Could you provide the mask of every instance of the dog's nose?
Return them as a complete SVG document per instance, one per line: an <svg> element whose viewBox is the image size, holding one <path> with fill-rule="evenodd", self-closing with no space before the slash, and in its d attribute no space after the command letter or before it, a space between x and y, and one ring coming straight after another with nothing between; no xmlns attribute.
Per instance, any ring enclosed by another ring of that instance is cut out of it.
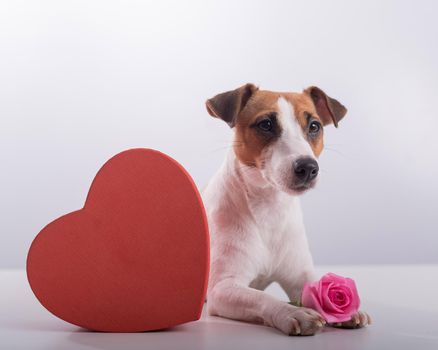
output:
<svg viewBox="0 0 438 350"><path fill-rule="evenodd" d="M319 168L318 163L313 158L307 157L302 157L304 158L300 158L293 163L293 169L296 177L303 182L309 182L316 178L318 174Z"/></svg>

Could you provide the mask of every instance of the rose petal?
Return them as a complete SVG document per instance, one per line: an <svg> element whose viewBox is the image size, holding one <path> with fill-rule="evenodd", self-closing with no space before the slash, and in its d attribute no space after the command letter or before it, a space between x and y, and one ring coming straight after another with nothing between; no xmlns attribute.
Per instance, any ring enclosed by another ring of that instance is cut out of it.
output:
<svg viewBox="0 0 438 350"><path fill-rule="evenodd" d="M333 273L327 273L321 278L325 280L323 281L328 281L332 283L339 284L345 284L345 277L340 276Z"/></svg>
<svg viewBox="0 0 438 350"><path fill-rule="evenodd" d="M322 308L318 298L318 288L313 285L306 283L304 286L301 299L301 304L305 307L307 307L315 310L319 312L326 320L329 315Z"/></svg>
<svg viewBox="0 0 438 350"><path fill-rule="evenodd" d="M355 282L351 279L350 278L346 278L346 284L348 287L348 289L351 294L350 299L351 297L351 304L350 302L351 307L355 309L356 311L359 309L360 305L360 299Z"/></svg>
<svg viewBox="0 0 438 350"><path fill-rule="evenodd" d="M307 283L306 282L303 288L301 299L301 304L306 307L313 308L320 304L319 303L314 294L316 293L315 289L311 284Z"/></svg>
<svg viewBox="0 0 438 350"><path fill-rule="evenodd" d="M352 300L353 300L353 296L350 290L344 286L338 286L338 287L331 289L335 292L343 295L344 297L344 302L341 304L337 304L341 309L350 305Z"/></svg>
<svg viewBox="0 0 438 350"><path fill-rule="evenodd" d="M328 294L329 299L339 308L341 309L349 305L350 303L350 299L349 294L351 293L347 293L342 289L338 287L331 289Z"/></svg>
<svg viewBox="0 0 438 350"><path fill-rule="evenodd" d="M322 299L322 292L325 288L323 284L323 280L322 279L320 280L319 281L317 285L318 294L318 298L321 303Z"/></svg>
<svg viewBox="0 0 438 350"><path fill-rule="evenodd" d="M331 299L329 296L329 294L330 290L328 289L323 292L323 296L322 305L323 309L329 313L341 313L344 311L338 307Z"/></svg>
<svg viewBox="0 0 438 350"><path fill-rule="evenodd" d="M342 314L326 314L328 315L324 316L325 320L329 323L333 323L344 322L351 320L352 315Z"/></svg>

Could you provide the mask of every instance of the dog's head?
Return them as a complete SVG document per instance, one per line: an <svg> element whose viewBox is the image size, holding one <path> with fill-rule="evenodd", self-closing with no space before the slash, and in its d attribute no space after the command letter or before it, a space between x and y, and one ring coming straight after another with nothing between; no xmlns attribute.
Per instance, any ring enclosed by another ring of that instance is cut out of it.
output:
<svg viewBox="0 0 438 350"><path fill-rule="evenodd" d="M234 151L238 159L245 165L259 169L265 180L285 192L293 194L299 194L314 186L316 182L319 170L317 159L323 148L323 126L333 124L337 127L338 123L345 115L347 110L341 103L325 94L322 90L314 86L305 89L302 93L276 92L260 90L252 84L246 84L240 88L219 94L210 99L206 103L209 114L225 121L229 126L235 130Z"/></svg>

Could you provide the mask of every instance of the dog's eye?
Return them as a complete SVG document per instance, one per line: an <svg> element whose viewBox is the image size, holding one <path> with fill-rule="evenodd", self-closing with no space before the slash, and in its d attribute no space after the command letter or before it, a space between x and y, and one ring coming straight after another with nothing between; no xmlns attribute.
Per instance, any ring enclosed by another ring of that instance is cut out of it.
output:
<svg viewBox="0 0 438 350"><path fill-rule="evenodd" d="M272 130L273 126L273 122L269 119L265 119L257 123L257 127L263 131L267 132Z"/></svg>
<svg viewBox="0 0 438 350"><path fill-rule="evenodd" d="M309 126L309 134L313 136L317 135L321 129L321 125L320 123L316 121L312 121Z"/></svg>

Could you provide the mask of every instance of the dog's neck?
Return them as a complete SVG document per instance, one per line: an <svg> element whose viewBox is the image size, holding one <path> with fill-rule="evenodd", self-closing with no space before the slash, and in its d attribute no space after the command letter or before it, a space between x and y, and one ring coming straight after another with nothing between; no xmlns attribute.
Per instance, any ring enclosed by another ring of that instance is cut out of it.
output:
<svg viewBox="0 0 438 350"><path fill-rule="evenodd" d="M299 198L285 193L279 189L267 179L264 176L261 170L256 167L251 167L244 164L237 158L232 148L228 154L224 164L227 181L232 188L232 196L239 201L239 206L245 206L253 215L263 219L264 215L270 216L273 211L280 212L284 212L289 206L299 203Z"/></svg>

